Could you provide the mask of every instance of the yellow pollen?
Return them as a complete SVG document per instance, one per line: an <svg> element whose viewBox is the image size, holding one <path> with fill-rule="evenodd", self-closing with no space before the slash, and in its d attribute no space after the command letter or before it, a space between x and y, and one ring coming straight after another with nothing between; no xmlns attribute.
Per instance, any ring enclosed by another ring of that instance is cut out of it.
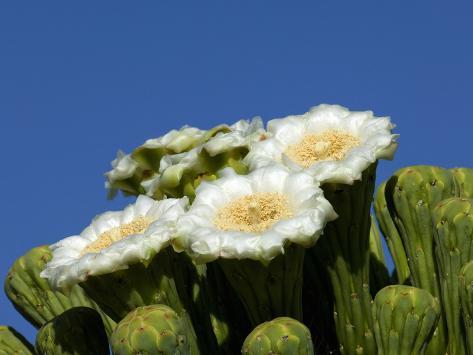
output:
<svg viewBox="0 0 473 355"><path fill-rule="evenodd" d="M318 134L310 134L305 136L299 143L291 145L288 147L285 153L291 160L304 167L308 167L317 161L338 160L343 159L348 151L360 144L360 139L350 134L331 130Z"/></svg>
<svg viewBox="0 0 473 355"><path fill-rule="evenodd" d="M103 249L108 247L115 242L121 240L130 235L135 234L143 233L152 221L149 218L141 216L131 222L111 229L99 235L97 239L84 248L81 253L81 256L88 253L98 253Z"/></svg>
<svg viewBox="0 0 473 355"><path fill-rule="evenodd" d="M272 225L280 220L288 218L292 216L292 212L287 199L284 195L277 193L256 193L238 198L225 206L219 209L214 220L214 225L221 230L230 231L253 232L262 232L270 228Z"/></svg>

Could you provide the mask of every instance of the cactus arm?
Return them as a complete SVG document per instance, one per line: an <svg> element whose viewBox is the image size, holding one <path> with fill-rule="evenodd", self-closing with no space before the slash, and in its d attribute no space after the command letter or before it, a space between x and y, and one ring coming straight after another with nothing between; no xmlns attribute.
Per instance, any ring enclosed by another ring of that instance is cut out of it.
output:
<svg viewBox="0 0 473 355"><path fill-rule="evenodd" d="M41 246L32 249L15 261L8 274L4 284L5 293L19 313L34 326L38 328L48 321L62 313L69 308L79 306L85 306L96 309L101 315L107 330L107 334L110 334L114 326L114 322L104 314L96 304L86 296L83 290L78 286L73 287L69 295L67 296L61 292L52 290L47 280L40 277L41 272L52 257L51 251L48 246Z"/></svg>
<svg viewBox="0 0 473 355"><path fill-rule="evenodd" d="M388 268L387 269L383 248L379 231L376 222L375 218L371 215L370 240L369 238L370 262L370 291L373 298L377 292L384 287L390 284L390 280Z"/></svg>
<svg viewBox="0 0 473 355"><path fill-rule="evenodd" d="M456 187L451 172L441 168L429 166L414 166L398 170L387 182L385 191L386 199L392 199L392 205L388 207L398 230L405 248L411 274L411 281L414 286L425 289L431 293L434 297L441 298L440 283L434 248L434 234L432 220L432 211L439 202L445 199L457 195ZM431 354L437 354L443 351L447 343L446 336L446 326L444 316L442 316L426 353Z"/></svg>
<svg viewBox="0 0 473 355"><path fill-rule="evenodd" d="M459 294L460 296L462 313L465 331L465 339L467 346L469 355L473 353L473 261L470 261L463 266L460 272L459 281Z"/></svg>
<svg viewBox="0 0 473 355"><path fill-rule="evenodd" d="M410 274L406 252L402 241L398 231L390 213L390 209L388 207L388 196L385 196L386 182L383 182L379 187L375 196L374 207L375 213L381 230L391 253L396 269L397 282L400 284L405 284L409 282Z"/></svg>
<svg viewBox="0 0 473 355"><path fill-rule="evenodd" d="M433 213L433 223L435 231L437 257L439 268L439 274L441 282L442 302L445 312L448 331L448 351L452 354L466 354L466 349L464 325L461 318L460 308L459 283L459 277L461 266L468 261L473 259L473 200L464 198L450 198L439 203Z"/></svg>
<svg viewBox="0 0 473 355"><path fill-rule="evenodd" d="M0 355L15 355L13 354L21 355L34 355L34 349L32 345L19 333L13 328L8 326L0 326Z"/></svg>

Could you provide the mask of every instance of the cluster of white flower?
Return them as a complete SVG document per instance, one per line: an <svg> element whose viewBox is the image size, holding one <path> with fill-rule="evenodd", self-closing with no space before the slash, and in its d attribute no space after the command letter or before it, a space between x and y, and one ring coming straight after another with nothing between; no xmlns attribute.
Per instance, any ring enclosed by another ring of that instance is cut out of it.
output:
<svg viewBox="0 0 473 355"><path fill-rule="evenodd" d="M268 121L266 131L260 118L249 122L243 120L219 130L210 137L205 131L190 127L171 132L162 138L148 141L140 148L162 150L159 167L152 167L156 174L140 183L148 196L155 196L155 190L163 181L180 180L189 169L198 174L202 163L201 154L212 157L239 147L247 148L242 162L248 167L248 173L244 174L226 166L213 181L203 180L195 190L195 198L191 204L187 197L154 199L144 195L139 196L134 204L119 212L108 212L96 217L80 235L68 237L52 245L53 258L41 275L49 280L54 288L65 288L86 280L91 275L100 275L127 268L130 264L147 261L165 247L171 246L178 252L187 252L196 262L208 262L219 258L236 259L250 259L268 262L278 255L283 254L286 246L292 243L308 247L314 244L322 233L326 223L338 217L329 202L324 197L320 184L336 182L350 184L360 179L363 171L378 159L391 159L396 148L396 136L390 131L394 128L388 117L376 118L371 111L353 112L338 105L318 105L305 114ZM107 173L109 186L120 179L132 177L140 164L132 156L121 154L113 163L113 170Z"/></svg>

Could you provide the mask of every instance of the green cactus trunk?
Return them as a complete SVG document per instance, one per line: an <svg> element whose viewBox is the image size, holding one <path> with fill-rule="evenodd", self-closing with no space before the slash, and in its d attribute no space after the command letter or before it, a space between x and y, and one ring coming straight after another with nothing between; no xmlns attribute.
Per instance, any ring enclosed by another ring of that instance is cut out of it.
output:
<svg viewBox="0 0 473 355"><path fill-rule="evenodd" d="M176 312L171 308L165 305L158 304L136 308L132 311L123 319L118 324L111 338L111 343L113 354L118 355L141 354L170 354L190 355L199 354L199 351L192 345L193 330L188 328L185 320Z"/></svg>
<svg viewBox="0 0 473 355"><path fill-rule="evenodd" d="M251 323L254 326L278 316L289 316L302 321L302 289L303 263L305 248L294 244L287 247L284 254L273 259L267 266L258 261L247 259L239 260L219 258L219 263L227 279L240 298L244 305Z"/></svg>
<svg viewBox="0 0 473 355"><path fill-rule="evenodd" d="M361 181L357 181L353 185L335 184L322 184L325 196L334 207L339 216L335 221L328 223L322 236L314 247L308 250L307 257L318 259L328 272L334 297L334 316L341 354L376 354L376 344L374 339L372 319L370 315L371 303L371 297L369 287L369 265L370 209L374 187L376 164L374 164L364 171Z"/></svg>
<svg viewBox="0 0 473 355"><path fill-rule="evenodd" d="M273 320L260 324L248 335L243 344L241 352L244 355L290 354L305 355L310 355L314 354L313 345L309 329L303 324L289 317L280 317Z"/></svg>
<svg viewBox="0 0 473 355"><path fill-rule="evenodd" d="M96 309L100 314L104 323L107 333L110 335L116 323L103 313L99 306L88 297L80 286L75 286L70 290L70 294L67 296L60 292L52 290L47 280L40 277L40 273L44 268L47 262L51 260L52 254L48 246L41 246L32 249L23 256L17 259L9 271L4 286L5 292L17 311L36 328L40 327L50 320L59 315L68 309L74 307L84 306Z"/></svg>
<svg viewBox="0 0 473 355"><path fill-rule="evenodd" d="M436 248L441 286L443 308L445 312L448 332L448 354L466 354L465 331L460 312L459 281L460 270L463 264L473 259L473 200L464 198L451 198L441 202L434 210L433 217L437 247Z"/></svg>
<svg viewBox="0 0 473 355"><path fill-rule="evenodd" d="M455 168L450 170L453 175L457 190L459 197L473 198L473 168Z"/></svg>
<svg viewBox="0 0 473 355"><path fill-rule="evenodd" d="M157 254L147 265L140 263L130 265L128 269L116 271L108 274L93 276L80 284L91 298L95 300L112 319L119 321L135 308L154 304L163 304L172 307L183 320L189 329L195 328L195 335L190 337L190 342L199 342L193 348L200 348L203 354L218 353L217 341L212 330L212 321L209 308L206 304L205 286L203 285L206 275L206 265L195 265L186 254L174 252L170 246Z"/></svg>
<svg viewBox="0 0 473 355"><path fill-rule="evenodd" d="M397 283L402 284L410 283L410 272L405 249L400 235L394 222L391 213L393 210L392 196L385 193L386 187L386 182L383 182L379 187L376 194L374 202L374 209L379 225L387 244L394 262L395 268L395 274Z"/></svg>
<svg viewBox="0 0 473 355"><path fill-rule="evenodd" d="M104 327L99 314L94 310L87 307L76 307L68 310L44 324L37 333L35 349L39 355L57 354L66 355L100 355L109 354L109 347Z"/></svg>
<svg viewBox="0 0 473 355"><path fill-rule="evenodd" d="M463 266L460 272L459 279L459 293L461 302L462 310L462 314L464 323L465 333L465 339L467 346L468 350L468 354L473 354L473 261L470 261Z"/></svg>
<svg viewBox="0 0 473 355"><path fill-rule="evenodd" d="M19 333L11 327L5 326L0 326L0 355L34 355L34 349L32 345Z"/></svg>
<svg viewBox="0 0 473 355"><path fill-rule="evenodd" d="M416 166L399 169L387 182L385 191L386 199L392 199L392 205L388 207L401 237L408 259L412 285L427 290L435 297L441 299L440 283L437 264L434 249L434 238L433 223L431 213L434 208L440 201L456 195L456 187L451 173L447 170L441 168L429 166ZM442 314L438 326L425 354L437 354L446 352L447 338L445 316Z"/></svg>
<svg viewBox="0 0 473 355"><path fill-rule="evenodd" d="M375 327L375 333L378 350L378 355L400 355L423 354L428 342L434 331L440 315L440 306L438 300L428 292L424 290L409 286L399 285L393 285L384 288L377 293L372 308L372 314ZM443 354L439 350L436 354Z"/></svg>
<svg viewBox="0 0 473 355"><path fill-rule="evenodd" d="M377 226L376 221L372 215L371 219L370 236L369 242L370 258L370 291L373 298L378 291L391 283L390 280L389 272L387 267L380 234Z"/></svg>

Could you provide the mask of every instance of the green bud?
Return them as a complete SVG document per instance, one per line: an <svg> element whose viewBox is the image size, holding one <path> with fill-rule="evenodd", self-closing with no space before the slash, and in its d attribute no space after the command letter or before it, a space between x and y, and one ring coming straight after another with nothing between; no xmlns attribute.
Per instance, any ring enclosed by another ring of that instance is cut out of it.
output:
<svg viewBox="0 0 473 355"><path fill-rule="evenodd" d="M93 309L86 307L76 307L68 310L43 325L38 332L36 339L36 350L38 354L43 355L53 354L70 355L100 355L109 354L109 347L104 327L99 314Z"/></svg>
<svg viewBox="0 0 473 355"><path fill-rule="evenodd" d="M370 238L369 242L370 256L370 290L373 297L382 288L390 284L389 272L386 263L381 239L379 231L375 220L373 216L371 217Z"/></svg>
<svg viewBox="0 0 473 355"><path fill-rule="evenodd" d="M375 335L378 347L378 354L383 355L400 355L423 354L428 342L434 331L440 315L440 306L438 300L425 290L419 289L414 287L401 285L393 285L386 287L379 291L375 298L372 308L372 314L375 325Z"/></svg>
<svg viewBox="0 0 473 355"><path fill-rule="evenodd" d="M191 354L191 349L189 341L189 330L185 328L185 324L173 309L164 305L152 305L137 308L128 314L123 320L119 322L111 338L112 351L116 355L143 354Z"/></svg>
<svg viewBox="0 0 473 355"><path fill-rule="evenodd" d="M300 322L288 317L280 317L273 320L258 325L247 337L244 342L242 349L242 354L247 355L265 355L269 354L280 355L290 354L307 355L314 354L313 344L310 332L306 326Z"/></svg>

